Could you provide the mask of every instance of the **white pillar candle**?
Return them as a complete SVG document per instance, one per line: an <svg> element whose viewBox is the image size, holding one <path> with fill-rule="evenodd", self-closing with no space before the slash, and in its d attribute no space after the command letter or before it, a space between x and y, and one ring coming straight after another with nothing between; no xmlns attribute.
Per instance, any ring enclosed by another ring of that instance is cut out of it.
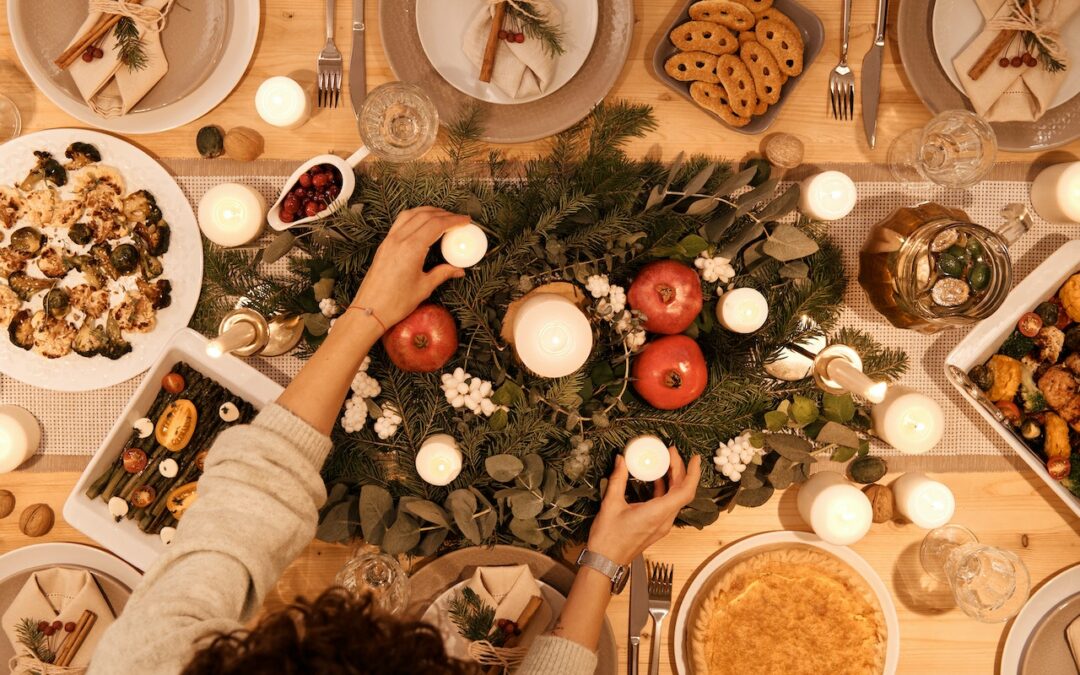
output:
<svg viewBox="0 0 1080 675"><path fill-rule="evenodd" d="M33 415L26 409L12 405L1 405L0 410L0 473L5 473L13 471L37 451L40 443L41 432L39 423Z"/></svg>
<svg viewBox="0 0 1080 675"><path fill-rule="evenodd" d="M462 455L454 438L448 434L436 434L425 439L416 455L415 463L418 474L427 483L437 486L444 486L452 482L460 474L462 466Z"/></svg>
<svg viewBox="0 0 1080 675"><path fill-rule="evenodd" d="M271 125L286 129L294 129L302 125L310 118L312 110L310 98L304 88L293 79L283 76L276 76L267 79L258 88L255 99L256 110L262 120Z"/></svg>
<svg viewBox="0 0 1080 675"><path fill-rule="evenodd" d="M914 524L923 529L932 529L943 526L951 520L955 510L955 499L951 490L942 483L931 479L924 474L916 472L910 472L899 477L892 485L895 503L898 511Z"/></svg>
<svg viewBox="0 0 1080 675"><path fill-rule="evenodd" d="M243 245L252 241L262 233L264 227L267 208L266 200L260 193L251 187L235 183L226 183L215 186L205 193L200 201L198 209L198 220L200 229L208 239L219 246L230 247Z"/></svg>
<svg viewBox="0 0 1080 675"><path fill-rule="evenodd" d="M873 403L881 403L887 394L888 385L884 382L875 381L865 374L845 358L833 358L827 364L825 369L829 378L842 386L846 390L863 398Z"/></svg>
<svg viewBox="0 0 1080 675"><path fill-rule="evenodd" d="M624 457L629 474L634 478L641 481L649 482L662 478L667 474L670 464L670 454L667 444L657 437L652 435L643 435L632 439L627 444L624 451Z"/></svg>
<svg viewBox="0 0 1080 675"><path fill-rule="evenodd" d="M257 335L257 331L254 325L247 321L238 321L216 338L207 343L206 350L207 355L213 358L218 358L227 353L253 345Z"/></svg>
<svg viewBox="0 0 1080 675"><path fill-rule="evenodd" d="M569 299L555 293L534 293L522 302L517 310L513 328L514 348L522 363L540 377L555 378L571 374L583 365L591 352L593 338L590 324L584 313Z"/></svg>
<svg viewBox="0 0 1080 675"><path fill-rule="evenodd" d="M446 262L460 268L467 268L475 265L483 259L488 247L488 241L485 233L480 227L472 223L469 223L451 228L442 235L441 242L441 253Z"/></svg>
<svg viewBox="0 0 1080 675"><path fill-rule="evenodd" d="M1049 222L1080 222L1080 161L1054 165L1043 170L1032 183L1030 199L1033 207L1040 217Z"/></svg>
<svg viewBox="0 0 1080 675"><path fill-rule="evenodd" d="M873 407L871 416L875 433L888 444L907 454L922 454L936 446L944 434L945 420L940 406L932 399L907 387L895 386L889 388L884 400Z"/></svg>
<svg viewBox="0 0 1080 675"><path fill-rule="evenodd" d="M838 545L850 545L862 539L869 530L872 523L873 509L868 497L837 472L825 471L814 474L800 486L797 495L797 506L801 517L823 541Z"/></svg>
<svg viewBox="0 0 1080 675"><path fill-rule="evenodd" d="M739 288L724 293L717 302L716 309L716 316L719 323L729 331L746 334L755 332L763 326L768 317L769 309L766 298L758 291L752 288Z"/></svg>
<svg viewBox="0 0 1080 675"><path fill-rule="evenodd" d="M857 199L857 189L851 178L839 171L825 171L805 179L800 185L800 210L804 215L817 220L831 221L840 219L848 215L854 207Z"/></svg>

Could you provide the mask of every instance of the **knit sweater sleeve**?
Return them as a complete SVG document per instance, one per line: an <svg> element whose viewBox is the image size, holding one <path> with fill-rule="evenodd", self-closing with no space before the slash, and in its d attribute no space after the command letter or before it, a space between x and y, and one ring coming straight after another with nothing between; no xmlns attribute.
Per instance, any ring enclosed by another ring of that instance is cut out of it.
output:
<svg viewBox="0 0 1080 675"><path fill-rule="evenodd" d="M565 638L550 635L546 635L538 638L532 645L523 662L515 675L591 675L595 672L598 660L596 653L577 643Z"/></svg>
<svg viewBox="0 0 1080 675"><path fill-rule="evenodd" d="M250 425L234 427L221 434L210 451L198 489L198 498L184 515L171 548L150 568L121 615L104 636L91 662L90 675L179 672L208 638L240 628L241 622L251 617L286 568L314 537L318 509L327 497L319 472L331 447L331 440L280 406L270 404Z"/></svg>

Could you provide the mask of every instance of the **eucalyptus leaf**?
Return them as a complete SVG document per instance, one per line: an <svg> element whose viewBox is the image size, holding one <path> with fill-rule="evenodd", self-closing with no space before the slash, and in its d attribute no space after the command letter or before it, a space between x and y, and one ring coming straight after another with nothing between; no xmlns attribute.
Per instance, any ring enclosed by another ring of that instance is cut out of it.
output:
<svg viewBox="0 0 1080 675"><path fill-rule="evenodd" d="M297 238L289 231L284 231L276 235L272 241L263 249L262 256L262 262L266 264L272 264L288 253L294 246Z"/></svg>
<svg viewBox="0 0 1080 675"><path fill-rule="evenodd" d="M416 520L400 510L393 524L387 531L381 545L382 550L389 555L396 555L406 553L418 545L421 537L420 528Z"/></svg>
<svg viewBox="0 0 1080 675"><path fill-rule="evenodd" d="M718 215L713 218L705 225L703 234L707 240L715 244L720 242L734 223L738 215L734 207L725 205ZM735 254L723 256L731 259ZM734 251L737 255L738 248Z"/></svg>
<svg viewBox="0 0 1080 675"><path fill-rule="evenodd" d="M769 259L764 252L764 241L756 241L744 249L743 254L743 264L748 272L755 268L760 261Z"/></svg>
<svg viewBox="0 0 1080 675"><path fill-rule="evenodd" d="M801 192L800 185L796 183L790 186L784 193L774 199L754 214L756 218L763 221L772 220L777 220L792 212L798 204Z"/></svg>
<svg viewBox="0 0 1080 675"><path fill-rule="evenodd" d="M524 462L525 468L523 474L518 477L526 488L533 489L538 489L543 479L544 469L544 463L541 457L533 452L524 457Z"/></svg>
<svg viewBox="0 0 1080 675"><path fill-rule="evenodd" d="M417 556L426 557L436 554L449 534L449 529L439 529L431 530L423 534L420 542L416 549Z"/></svg>
<svg viewBox="0 0 1080 675"><path fill-rule="evenodd" d="M409 513L427 522L435 524L447 528L451 527L449 517L445 510L437 504L431 501L417 498L407 499L403 497L400 501L400 507Z"/></svg>
<svg viewBox="0 0 1080 675"><path fill-rule="evenodd" d="M770 178L750 191L742 195L735 200L738 205L737 210L740 215L747 213L755 206L764 199L773 194L779 181L775 178ZM759 221L764 221L764 218L758 218Z"/></svg>
<svg viewBox="0 0 1080 675"><path fill-rule="evenodd" d="M760 487L765 484L762 476L757 472L761 470L761 468L756 466L754 471L750 471L748 466L748 471L743 473L740 482L741 487L745 489L752 489Z"/></svg>
<svg viewBox="0 0 1080 675"><path fill-rule="evenodd" d="M816 402L806 397L799 395L795 395L792 404L789 410L789 414L794 421L801 426L804 426L814 422L818 418L819 412Z"/></svg>
<svg viewBox="0 0 1080 675"><path fill-rule="evenodd" d="M833 462L843 463L849 461L855 456L857 451L856 448L851 447L839 446L833 452L830 458Z"/></svg>
<svg viewBox="0 0 1080 675"><path fill-rule="evenodd" d="M663 202L665 195L665 191L659 186L654 186L650 192L645 207L646 211L653 208Z"/></svg>
<svg viewBox="0 0 1080 675"><path fill-rule="evenodd" d="M345 541L350 537L350 517L353 504L350 500L340 503L333 507L323 516L316 530L316 536L319 540L331 543L337 543Z"/></svg>
<svg viewBox="0 0 1080 675"><path fill-rule="evenodd" d="M800 462L811 456L812 445L805 439L791 434L777 433L773 433L766 436L766 442L767 446L777 452L779 455L795 462Z"/></svg>
<svg viewBox="0 0 1080 675"><path fill-rule="evenodd" d="M359 517L364 540L372 545L380 545L386 531L393 519L393 497L384 487L368 483L361 488L359 499Z"/></svg>
<svg viewBox="0 0 1080 675"><path fill-rule="evenodd" d="M787 279L804 279L808 278L809 272L809 266L804 262L800 260L789 262L781 266L778 271L779 277Z"/></svg>
<svg viewBox="0 0 1080 675"><path fill-rule="evenodd" d="M828 421L816 435L815 440L820 444L828 445L833 444L857 449L861 440L859 436L856 432L849 428L836 422Z"/></svg>
<svg viewBox="0 0 1080 675"><path fill-rule="evenodd" d="M685 152L680 151L676 156L672 162L669 169L666 181L663 188L664 192L667 192L673 182L677 177L681 170L685 161Z"/></svg>
<svg viewBox="0 0 1080 675"><path fill-rule="evenodd" d="M539 529L539 525L536 519L526 519L514 518L510 521L509 528L512 534L526 543L539 547L544 543L545 537Z"/></svg>
<svg viewBox="0 0 1080 675"><path fill-rule="evenodd" d="M520 386L514 381L508 378L494 391L491 397L492 402L497 405L510 406L516 405L524 402L526 397Z"/></svg>
<svg viewBox="0 0 1080 675"><path fill-rule="evenodd" d="M684 524L689 525L699 530L712 524L718 520L720 513L720 508L713 503L713 511L701 510L688 507L681 510L677 516L678 521Z"/></svg>
<svg viewBox="0 0 1080 675"><path fill-rule="evenodd" d="M331 506L347 498L349 487L346 483L339 482L332 485L329 490L327 496L326 505Z"/></svg>
<svg viewBox="0 0 1080 675"><path fill-rule="evenodd" d="M714 191L714 195L723 197L728 196L749 184L754 178L757 171L757 167L750 167L738 172L725 179L718 185Z"/></svg>
<svg viewBox="0 0 1080 675"><path fill-rule="evenodd" d="M733 239L723 246L717 253L719 256L733 260L737 257L739 252L747 245L751 242L759 238L765 233L765 229L761 223L753 223L740 232L738 236Z"/></svg>
<svg viewBox="0 0 1080 675"><path fill-rule="evenodd" d="M850 422L855 416L856 409L852 395L848 393L839 396L828 393L824 393L822 399L822 411L823 415L827 420L843 424Z"/></svg>
<svg viewBox="0 0 1080 675"><path fill-rule="evenodd" d="M819 250L819 244L795 226L787 224L779 224L767 236L764 247L765 253L779 261L786 262L810 256Z"/></svg>
<svg viewBox="0 0 1080 675"><path fill-rule="evenodd" d="M511 481L519 475L524 468L524 464L518 457L507 454L500 454L491 456L485 458L485 469L492 478L497 481L506 483Z"/></svg>
<svg viewBox="0 0 1080 675"><path fill-rule="evenodd" d="M544 478L541 491L543 500L545 504L554 504L559 488L558 474L553 468L547 467L544 472Z"/></svg>
<svg viewBox="0 0 1080 675"><path fill-rule="evenodd" d="M735 503L741 506L752 508L760 506L768 502L774 493L774 488L767 484L760 487L749 489L740 489L734 499Z"/></svg>
<svg viewBox="0 0 1080 675"><path fill-rule="evenodd" d="M686 210L686 215L703 215L713 212L720 204L719 200L709 197L697 199L690 203Z"/></svg>
<svg viewBox="0 0 1080 675"><path fill-rule="evenodd" d="M542 512L544 508L544 503L541 497L531 492L526 491L511 497L509 501L512 512L515 518L527 519L534 518Z"/></svg>
<svg viewBox="0 0 1080 675"><path fill-rule="evenodd" d="M488 419L488 424L491 430L496 431L500 431L506 428L509 420L507 411L503 409L498 409Z"/></svg>
<svg viewBox="0 0 1080 675"><path fill-rule="evenodd" d="M772 411L765 413L764 417L767 429L774 432L782 430L787 424L789 417L786 413L778 411Z"/></svg>
<svg viewBox="0 0 1080 675"><path fill-rule="evenodd" d="M374 419L382 417L383 413L382 408L370 398L363 399L369 415Z"/></svg>
<svg viewBox="0 0 1080 675"><path fill-rule="evenodd" d="M590 377L595 387L601 387L611 382L615 379L614 371L610 363L604 361L595 365L590 373Z"/></svg>
<svg viewBox="0 0 1080 675"><path fill-rule="evenodd" d="M453 516L455 523L463 536L474 544L479 545L482 541L479 528L474 518L476 512L477 502L476 496L467 489L457 489L448 495L445 505Z"/></svg>
<svg viewBox="0 0 1080 675"><path fill-rule="evenodd" d="M770 484L776 489L785 489L791 485L794 479L794 468L795 462L780 456L770 471L768 476Z"/></svg>
<svg viewBox="0 0 1080 675"><path fill-rule="evenodd" d="M312 335L317 337L325 335L329 329L329 319L321 313L308 313L303 315L304 324L307 331Z"/></svg>

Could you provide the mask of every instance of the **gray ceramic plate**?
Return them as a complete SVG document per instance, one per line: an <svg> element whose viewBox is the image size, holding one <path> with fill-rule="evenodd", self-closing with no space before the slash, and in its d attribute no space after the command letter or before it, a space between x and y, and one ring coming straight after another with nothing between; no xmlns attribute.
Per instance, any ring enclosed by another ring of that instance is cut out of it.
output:
<svg viewBox="0 0 1080 675"><path fill-rule="evenodd" d="M750 123L743 127L733 127L724 123L720 117L705 108L701 108L733 131L749 135L760 134L770 127L786 101L821 51L824 39L824 27L819 18L812 12L794 0L775 0L773 6L792 20L800 29L804 44L804 64L803 73L796 77L789 79L783 86L779 100L762 115L754 117ZM689 0L674 22L664 29L653 56L653 67L656 75L661 81L693 104L698 105L690 96L690 83L677 80L667 74L664 66L668 59L679 51L672 43L668 37L673 29L690 20L689 7L698 0Z"/></svg>
<svg viewBox="0 0 1080 675"><path fill-rule="evenodd" d="M901 60L909 81L924 104L935 114L944 110L957 109L973 110L968 100L951 82L941 66L933 46L933 16L934 0L908 0L900 3L897 34ZM1047 150L1070 142L1080 137L1080 94L1052 109L1036 122L1020 122L992 123L1000 150L1018 152Z"/></svg>
<svg viewBox="0 0 1080 675"><path fill-rule="evenodd" d="M629 51L634 25L633 0L598 0L600 20L591 52L577 74L566 84L550 95L532 102L512 105L479 102L461 92L443 79L428 60L422 47L416 26L416 0L380 0L379 17L382 40L388 62L397 79L421 86L434 102L443 122L457 118L463 108L475 103L480 105L485 121L484 140L499 143L524 142L546 137L564 130L581 120L606 96L621 73Z"/></svg>

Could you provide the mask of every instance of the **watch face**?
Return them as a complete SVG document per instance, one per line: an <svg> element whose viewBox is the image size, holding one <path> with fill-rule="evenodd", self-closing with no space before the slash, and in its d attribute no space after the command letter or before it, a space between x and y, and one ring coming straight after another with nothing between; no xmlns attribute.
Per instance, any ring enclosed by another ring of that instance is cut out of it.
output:
<svg viewBox="0 0 1080 675"><path fill-rule="evenodd" d="M620 594L627 584L628 579L627 568L624 566L620 566L612 580L613 589L612 590L613 594Z"/></svg>

